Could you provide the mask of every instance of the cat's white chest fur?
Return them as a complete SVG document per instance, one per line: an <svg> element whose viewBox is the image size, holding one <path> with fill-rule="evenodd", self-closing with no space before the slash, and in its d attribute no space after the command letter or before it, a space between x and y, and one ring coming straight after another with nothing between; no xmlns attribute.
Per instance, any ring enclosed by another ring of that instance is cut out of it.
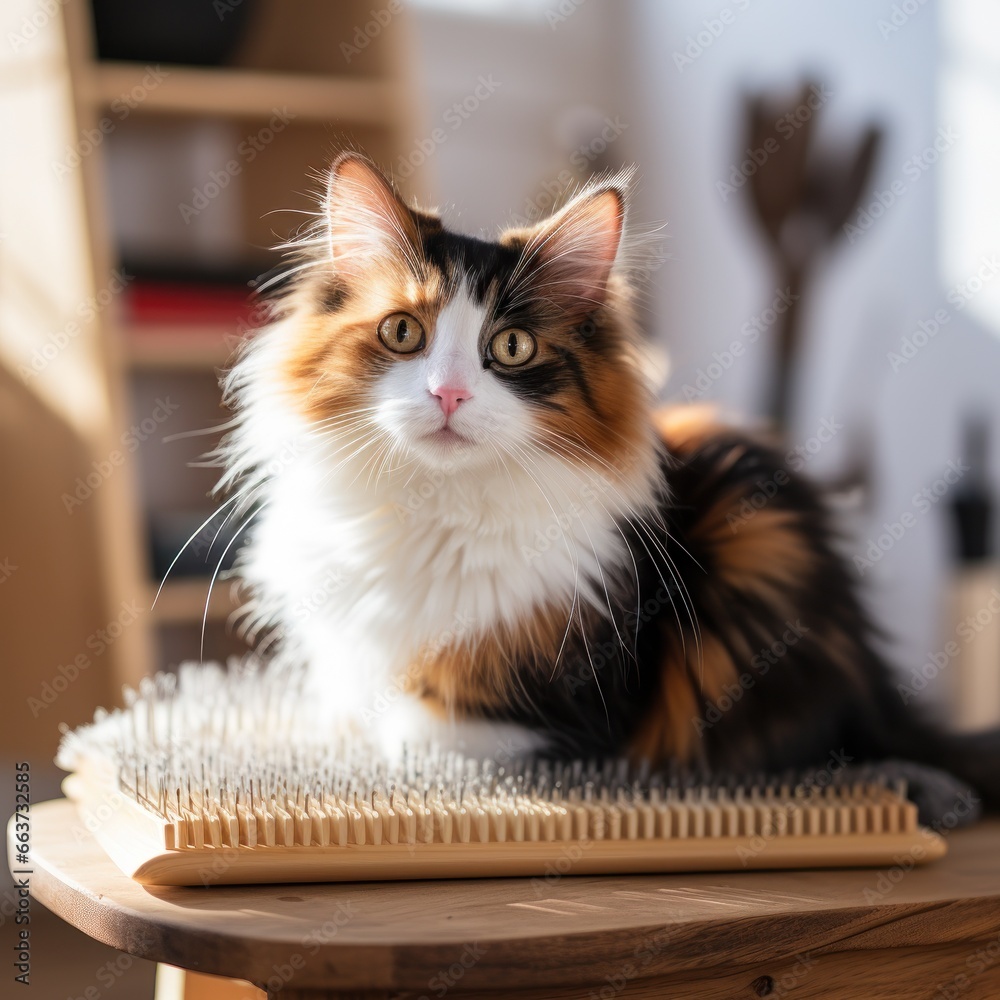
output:
<svg viewBox="0 0 1000 1000"><path fill-rule="evenodd" d="M253 591L257 624L276 631L281 656L307 666L318 693L334 712L355 718L386 720L400 711L408 671L417 656L457 648L473 658L480 637L528 629L538 613L565 613L567 628L584 607L607 608L613 580L633 567L621 525L653 506L657 469L652 433L618 469L587 453L577 461L533 439L531 410L484 368L473 333L485 322L481 308L458 296L439 315L433 348L425 359L393 368L370 393L371 406L313 425L278 380L291 330L279 323L259 336L234 373L243 417L228 446L229 477L222 486L238 485L259 505L239 570ZM441 415L427 386L441 369L449 380L473 387L454 422L460 443L454 462L403 443L415 427L433 435L440 427Z"/></svg>
<svg viewBox="0 0 1000 1000"><path fill-rule="evenodd" d="M475 644L475 638L503 624L516 628L544 606L566 606L568 616L575 602L599 603L605 598L601 581L627 558L622 535L594 474L583 469L574 477L554 458L537 458L527 470L516 465L487 470L414 471L404 466L376 481L355 462L339 468L319 446L308 446L268 486L266 504L258 518L242 572L257 591L263 610L278 624L286 651L305 660L349 711L363 710L395 687L420 650Z"/></svg>
<svg viewBox="0 0 1000 1000"><path fill-rule="evenodd" d="M308 664L315 690L332 714L361 720L389 754L404 742L433 739L477 755L518 754L538 746L538 738L519 727L485 722L458 723L435 719L404 689L417 652L465 645L474 651L476 639L502 622L515 627L545 605L565 606L568 619L582 604L606 601L602 580L627 557L621 533L592 471L569 477L564 464L533 463L530 473L516 466L476 473L466 470L409 473L404 469L373 483L353 463L340 469L323 448L309 442L289 451L294 456L266 488L266 500L253 529L241 572L256 592L260 612L278 628L283 656Z"/></svg>

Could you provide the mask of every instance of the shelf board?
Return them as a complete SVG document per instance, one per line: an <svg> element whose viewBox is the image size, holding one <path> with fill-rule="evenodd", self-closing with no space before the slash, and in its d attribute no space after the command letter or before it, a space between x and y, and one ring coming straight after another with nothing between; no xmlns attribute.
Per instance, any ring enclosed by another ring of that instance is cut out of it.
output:
<svg viewBox="0 0 1000 1000"><path fill-rule="evenodd" d="M326 76L315 74L293 74L225 68L197 68L171 65L160 67L167 76L160 82L143 84L151 69L142 63L102 61L95 64L82 93L86 100L102 109L136 91L142 99L128 99L136 112L215 115L265 119L285 108L298 119L325 122L335 120L360 124L388 125L392 122L399 97L396 86L384 78Z"/></svg>
<svg viewBox="0 0 1000 1000"><path fill-rule="evenodd" d="M210 577L188 577L166 582L153 607L153 600L156 595L156 585L150 585L147 604L151 609L152 620L157 624L173 624L200 623L205 615L205 606ZM224 622L239 606L232 596L232 580L217 580L213 588L208 610L208 622Z"/></svg>
<svg viewBox="0 0 1000 1000"><path fill-rule="evenodd" d="M131 367L141 370L178 370L211 371L225 367L234 357L237 349L242 342L233 325L152 324L127 328L124 333L125 356Z"/></svg>

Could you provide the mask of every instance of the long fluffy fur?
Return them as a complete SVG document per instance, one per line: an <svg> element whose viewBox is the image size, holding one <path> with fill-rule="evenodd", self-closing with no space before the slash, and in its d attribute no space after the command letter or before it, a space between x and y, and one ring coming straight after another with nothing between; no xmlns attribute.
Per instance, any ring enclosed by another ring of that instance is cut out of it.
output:
<svg viewBox="0 0 1000 1000"><path fill-rule="evenodd" d="M1000 738L953 739L901 710L847 572L835 554L820 498L769 448L688 409L656 415L636 358L638 339L622 246L626 194L621 178L595 182L550 220L485 241L450 234L435 216L407 208L370 164L351 153L334 164L321 228L308 240L292 289L277 307L278 317L247 349L225 383L240 424L224 445L233 517L254 522L239 568L251 591L250 630L267 629L279 659L307 663L332 709L384 723L394 739L409 735L393 706L421 704L440 719L491 721L490 739L515 731L550 748L580 754L620 753L738 771L814 766L838 752L858 761L896 755L947 768L1000 805ZM491 359L491 335L512 328L532 331L538 352L524 368L508 369ZM375 334L381 317L403 312L426 339L412 355L393 354ZM442 444L434 386L442 379L463 379L468 399L445 424L461 436ZM775 486L759 509L745 504L764 481ZM429 716L418 712L407 718L419 728Z"/></svg>

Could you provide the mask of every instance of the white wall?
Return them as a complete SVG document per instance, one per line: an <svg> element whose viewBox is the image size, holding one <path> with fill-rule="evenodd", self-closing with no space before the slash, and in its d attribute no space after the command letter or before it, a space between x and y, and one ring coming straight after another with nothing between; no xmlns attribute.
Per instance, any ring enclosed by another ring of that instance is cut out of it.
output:
<svg viewBox="0 0 1000 1000"><path fill-rule="evenodd" d="M939 99L941 60L937 6L930 0L898 26L891 22L893 2L854 0L822 5L770 0L730 4L733 20L683 72L671 57L720 12L719 3L692 0L680 6L637 0L633 25L637 89L646 125L637 152L647 180L641 205L650 216L668 218L674 260L658 277L655 298L656 330L671 344L674 367L670 388L677 395L733 340L740 340L740 327L769 304L776 286L743 198L722 199L715 185L743 153L735 138L742 90L781 86L809 74L826 82L834 95L823 111L823 133L833 141L854 135L870 120L883 125L886 136L871 193L904 185L894 204L851 244L846 239L835 249L807 304L808 339L789 443L807 443L827 416L846 426L806 466L820 477L835 476L860 440L870 439L876 478L872 507L847 522L857 534L846 551L863 554L870 540L910 510L916 522L862 578L880 619L891 630L896 661L909 668L940 645L951 528L940 502L925 513L913 495L936 481L960 454L960 417L970 407L988 407L1000 429L1000 343L946 299L956 277L942 280L939 265L938 209L942 186L973 153L974 136L964 121L957 134ZM746 412L756 408L769 346L762 339L713 384L709 395ZM943 307L948 317L939 334L896 372L886 355ZM1000 440L994 440L993 476L1000 492ZM931 151L940 129L953 130ZM927 696L944 697L940 684Z"/></svg>
<svg viewBox="0 0 1000 1000"><path fill-rule="evenodd" d="M822 478L834 477L860 445L869 448L876 480L869 507L846 518L848 554L862 553L883 526L912 510L916 522L862 580L879 619L891 630L897 662L911 667L942 644L943 605L950 541L941 503L924 515L914 504L914 494L933 483L959 455L959 416L972 404L992 408L994 427L1000 428L1000 342L975 321L972 308L957 310L946 295L976 256L950 254L947 271L942 272L939 214L945 182L951 192L982 176L982 149L967 102L942 103L942 37L936 0L897 2L915 11L897 26L891 24L894 0L845 0L824 4L787 0L729 0L729 24L681 71L673 58L725 8L721 0L582 0L539 0L533 17L525 0L517 17L492 20L418 8L419 37L432 123L483 73L493 72L503 85L433 156L435 180L446 201L462 207L451 220L472 233L517 213L544 177L565 168L567 152L556 136L571 109L590 106L628 125L609 152L641 168L634 216L642 223L666 222L668 260L652 277L648 325L670 351L673 371L667 392L676 397L773 301L777 283L743 196L721 197L717 185L744 156L739 133L742 92L793 86L808 74L825 83L833 95L822 111L821 136L836 144L874 120L886 133L877 171L866 200L895 183L904 185L894 204L853 242L836 246L806 304L807 340L789 442L807 445L826 417L845 426L809 460L807 470ZM712 384L706 396L744 414L757 412L769 359L764 337ZM949 318L940 333L895 373L886 354L943 307ZM943 152L925 155L943 127L962 124ZM1000 494L1000 440L994 440L993 474ZM1000 121L978 124L1000 135ZM573 11L561 20L544 12ZM966 7L978 0L948 0Z"/></svg>
<svg viewBox="0 0 1000 1000"><path fill-rule="evenodd" d="M545 194L542 185L570 172L587 177L573 168L577 133L587 134L587 122L617 117L624 128L607 153L628 159L627 144L637 126L622 114L629 80L621 71L620 31L615 13L620 5L588 0L565 17L545 17L556 5L538 0L524 0L511 6L512 16L489 16L504 5L483 0L458 4L445 0L420 0L413 8L425 108L423 127L426 136L439 127L446 137L427 160L426 168L450 223L466 233L496 232L497 226L522 216L527 202ZM457 126L450 107L472 94L483 76L500 86Z"/></svg>

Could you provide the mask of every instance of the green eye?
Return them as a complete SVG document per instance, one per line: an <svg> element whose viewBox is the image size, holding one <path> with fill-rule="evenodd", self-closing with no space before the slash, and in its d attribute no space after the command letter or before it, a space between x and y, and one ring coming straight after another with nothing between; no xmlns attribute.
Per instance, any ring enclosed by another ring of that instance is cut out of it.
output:
<svg viewBox="0 0 1000 1000"><path fill-rule="evenodd" d="M409 314L400 312L391 314L383 319L378 325L377 330L378 336L385 346L395 353L408 354L418 351L425 345L424 329L418 320Z"/></svg>
<svg viewBox="0 0 1000 1000"><path fill-rule="evenodd" d="M535 338L530 334L523 330L511 328L500 332L494 335L490 342L490 352L492 359L507 367L517 367L523 365L532 359L536 351L537 346Z"/></svg>

